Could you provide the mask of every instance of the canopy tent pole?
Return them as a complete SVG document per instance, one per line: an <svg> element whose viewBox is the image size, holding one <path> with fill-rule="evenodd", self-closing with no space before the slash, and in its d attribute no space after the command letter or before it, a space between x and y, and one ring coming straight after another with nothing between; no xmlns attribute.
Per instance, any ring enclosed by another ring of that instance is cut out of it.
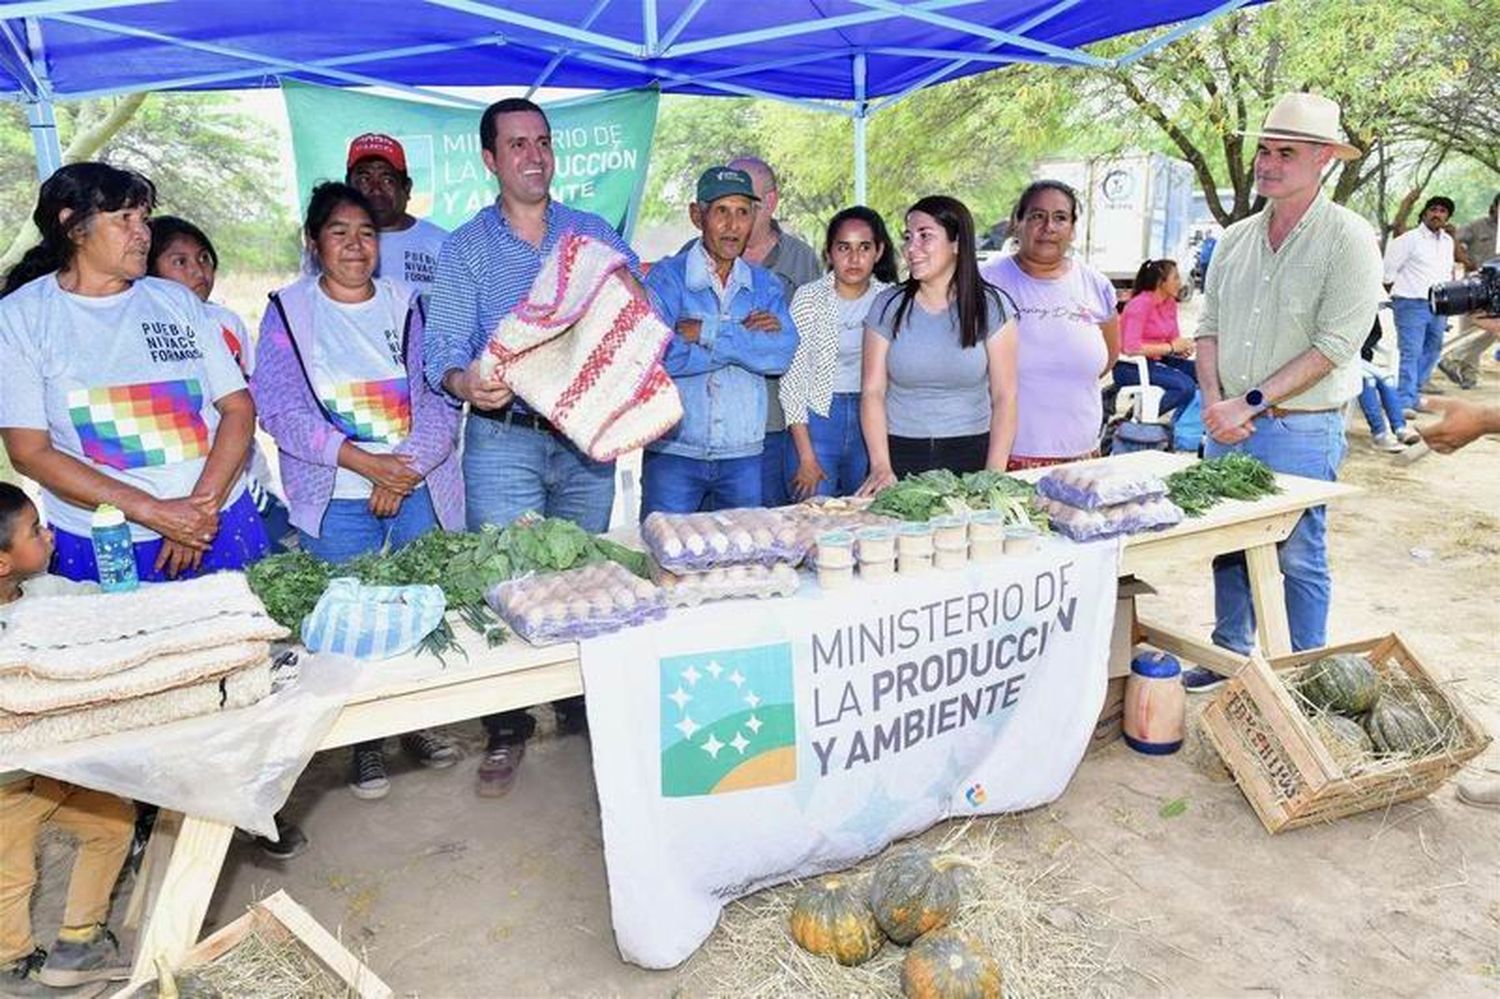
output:
<svg viewBox="0 0 1500 999"><path fill-rule="evenodd" d="M35 93L26 101L26 112L34 149L36 169L40 181L46 181L62 164L62 153L53 106L51 80L46 66L45 49L40 24L35 18L29 17L24 20L26 32L27 66L35 86Z"/></svg>
<svg viewBox="0 0 1500 999"><path fill-rule="evenodd" d="M867 122L868 110L866 97L867 87L867 57L863 52L854 54L853 63L853 82L855 94L855 103L853 111L854 141L854 203L862 205L866 203L867 189Z"/></svg>

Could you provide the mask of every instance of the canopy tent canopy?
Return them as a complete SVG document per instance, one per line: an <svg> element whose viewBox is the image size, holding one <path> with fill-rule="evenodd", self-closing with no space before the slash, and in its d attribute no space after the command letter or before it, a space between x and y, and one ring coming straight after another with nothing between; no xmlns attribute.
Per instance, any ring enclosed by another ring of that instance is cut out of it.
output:
<svg viewBox="0 0 1500 999"><path fill-rule="evenodd" d="M1096 67L1127 63L1229 11L1261 0L1159 0L1131 5L1109 0L605 0L566 4L553 0L264 0L235 4L182 0L17 0L0 5L0 95L26 104L43 177L61 162L51 102L150 90L234 89L274 86L282 76L342 86L379 86L454 100L423 88L442 86L546 86L604 90L657 84L666 92L774 98L851 117L855 124L856 196L863 198L864 124L869 115L927 86L1020 61ZM1101 39L1168 24L1177 26L1119 60L1103 60L1081 49Z"/></svg>

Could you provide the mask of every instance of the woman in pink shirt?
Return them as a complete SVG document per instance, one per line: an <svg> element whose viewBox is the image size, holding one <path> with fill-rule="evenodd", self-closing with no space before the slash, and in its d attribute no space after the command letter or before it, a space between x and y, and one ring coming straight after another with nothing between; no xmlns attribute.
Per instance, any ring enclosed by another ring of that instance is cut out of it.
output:
<svg viewBox="0 0 1500 999"><path fill-rule="evenodd" d="M1192 340L1180 334L1177 316L1177 296L1182 284L1178 267L1172 260L1147 260L1136 274L1132 296L1121 314L1121 356L1114 367L1114 382L1120 386L1139 385L1139 369L1132 357L1146 357L1150 384L1164 390L1160 411L1175 416L1192 400L1197 389Z"/></svg>

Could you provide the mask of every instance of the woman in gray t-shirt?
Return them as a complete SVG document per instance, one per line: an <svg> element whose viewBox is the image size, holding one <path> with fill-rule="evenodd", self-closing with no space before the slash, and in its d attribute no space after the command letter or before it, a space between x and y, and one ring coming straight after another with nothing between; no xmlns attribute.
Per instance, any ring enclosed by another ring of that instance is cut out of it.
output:
<svg viewBox="0 0 1500 999"><path fill-rule="evenodd" d="M861 419L871 470L860 494L870 494L907 475L941 467L958 473L1005 468L1016 431L1017 337L1013 305L979 276L972 215L960 201L946 196L929 196L918 201L907 213L903 244L909 272L907 281L876 296L865 321Z"/></svg>

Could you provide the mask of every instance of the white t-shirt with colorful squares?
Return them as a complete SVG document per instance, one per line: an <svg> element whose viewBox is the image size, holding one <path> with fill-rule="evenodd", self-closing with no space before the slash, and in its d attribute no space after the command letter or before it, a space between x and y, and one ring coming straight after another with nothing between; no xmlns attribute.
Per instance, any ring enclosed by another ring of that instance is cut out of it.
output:
<svg viewBox="0 0 1500 999"><path fill-rule="evenodd" d="M374 296L365 302L351 304L336 302L314 283L312 355L308 358L310 380L326 415L349 440L368 453L389 453L410 434L411 422L410 391L403 347L410 289L391 279L376 279ZM333 499L368 499L373 487L366 478L340 466L336 475Z"/></svg>
<svg viewBox="0 0 1500 999"><path fill-rule="evenodd" d="M190 495L205 465L220 418L214 402L245 388L245 382L223 339L219 323L191 291L173 282L147 276L122 293L98 298L63 292L54 274L35 279L0 302L0 427L46 430L55 448L106 475L164 500ZM43 511L49 524L75 534L89 534L92 509L72 504L44 488ZM158 536L140 525L130 524L135 541L150 541ZM226 507L238 499L244 488L243 480L230 489Z"/></svg>

